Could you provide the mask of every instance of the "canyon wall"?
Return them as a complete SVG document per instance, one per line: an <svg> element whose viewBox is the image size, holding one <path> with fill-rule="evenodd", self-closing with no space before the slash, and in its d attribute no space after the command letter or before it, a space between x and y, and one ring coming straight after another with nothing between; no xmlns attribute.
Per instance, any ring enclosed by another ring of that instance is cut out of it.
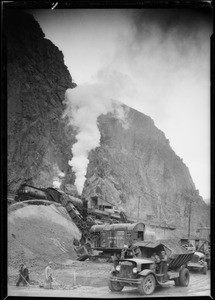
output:
<svg viewBox="0 0 215 300"><path fill-rule="evenodd" d="M7 86L8 162L8 191L14 193L23 181L38 187L52 187L56 176L63 173L61 189L76 194L74 185L75 175L68 163L72 156L71 148L75 141L76 131L72 126L68 126L67 120L62 118L62 114L65 108L63 102L66 89L76 87L64 62L63 53L51 41L46 39L39 25L31 15L26 13L9 12L5 13L4 28L4 37L7 42ZM98 124L101 135L100 146L90 152L88 169L83 194L88 199L95 196L111 204L124 211L134 221L140 220L150 224L159 224L165 226L177 227L176 231L166 230L174 235L178 230L178 234L187 233L189 215L191 211L191 233L196 234L197 227L209 225L209 206L205 204L194 184L187 167L172 149L169 142L162 131L157 128L151 118L133 109L123 106L127 113L127 127L123 127L122 123L111 114L101 115L98 119Z"/></svg>

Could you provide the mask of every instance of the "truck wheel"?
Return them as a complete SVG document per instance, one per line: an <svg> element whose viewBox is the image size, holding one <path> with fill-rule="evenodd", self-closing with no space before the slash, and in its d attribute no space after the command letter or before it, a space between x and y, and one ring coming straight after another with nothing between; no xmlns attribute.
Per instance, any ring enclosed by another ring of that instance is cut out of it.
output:
<svg viewBox="0 0 215 300"><path fill-rule="evenodd" d="M180 285L181 286L188 286L189 284L190 277L189 270L186 268L185 268L181 270L179 279Z"/></svg>
<svg viewBox="0 0 215 300"><path fill-rule="evenodd" d="M111 281L109 278L108 283L109 289L113 292L118 292L122 291L122 290L124 287L121 283L116 281Z"/></svg>
<svg viewBox="0 0 215 300"><path fill-rule="evenodd" d="M151 274L150 274L145 277L143 277L141 278L141 282L138 286L138 290L140 294L145 295L145 294L148 295L152 294L154 292L156 284L155 281L155 277Z"/></svg>

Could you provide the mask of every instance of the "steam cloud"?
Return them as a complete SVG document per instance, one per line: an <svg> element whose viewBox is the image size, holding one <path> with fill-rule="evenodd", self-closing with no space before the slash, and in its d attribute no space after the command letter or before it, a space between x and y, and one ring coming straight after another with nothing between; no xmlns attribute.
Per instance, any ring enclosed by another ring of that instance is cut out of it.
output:
<svg viewBox="0 0 215 300"><path fill-rule="evenodd" d="M126 115L121 103L110 98L106 98L107 87L106 90L101 84L96 84L92 85L85 85L79 86L74 89L67 89L65 97L64 104L66 104L66 108L63 115L63 118L68 117L69 125L75 126L78 132L76 136L77 142L71 147L73 158L68 163L72 168L76 175L75 185L80 196L83 190L85 180L86 180L87 167L89 162L88 155L91 150L94 149L100 145L100 132L97 123L97 118L102 114L106 114L110 112L123 123L122 124L126 129L128 125L126 122Z"/></svg>
<svg viewBox="0 0 215 300"><path fill-rule="evenodd" d="M46 37L51 39L63 52L66 65L78 85L85 82L91 82L101 80L111 82L110 89L105 97L102 90L101 93L104 97L116 99L133 108L152 117L157 127L163 131L170 141L171 146L189 167L194 181L206 198L210 198L210 190L209 186L210 178L209 132L210 126L209 118L210 80L209 64L210 58L210 37L212 33L212 9L159 9L100 9L54 10L51 13L45 10L38 10L34 13L45 31ZM195 107L195 114L192 112Z"/></svg>
<svg viewBox="0 0 215 300"><path fill-rule="evenodd" d="M54 174L53 179L53 184L52 184L54 188L60 188L62 181L63 177L64 179L65 173L60 171L58 165L56 164L54 164L53 169Z"/></svg>

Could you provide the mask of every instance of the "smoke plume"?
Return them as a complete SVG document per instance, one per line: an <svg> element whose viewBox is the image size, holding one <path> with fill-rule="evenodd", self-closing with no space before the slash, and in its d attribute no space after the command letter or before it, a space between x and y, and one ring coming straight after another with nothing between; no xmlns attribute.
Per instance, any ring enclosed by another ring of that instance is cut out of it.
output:
<svg viewBox="0 0 215 300"><path fill-rule="evenodd" d="M58 165L56 164L54 164L53 169L54 174L53 179L53 184L52 184L54 188L59 188L61 187L62 179L64 178L65 174L65 173L60 171Z"/></svg>
<svg viewBox="0 0 215 300"><path fill-rule="evenodd" d="M89 162L88 155L91 150L94 149L100 145L100 132L97 123L97 118L102 114L106 114L110 112L118 119L119 119L124 127L127 128L126 117L125 112L120 102L118 102L110 98L107 98L107 88L106 88L100 84L86 85L79 86L74 89L67 89L64 102L66 106L63 116L68 118L68 123L76 128L77 132L76 138L77 142L71 148L73 156L71 160L68 163L72 168L76 176L75 185L80 196L83 190L84 184L86 178L87 168Z"/></svg>
<svg viewBox="0 0 215 300"><path fill-rule="evenodd" d="M65 62L75 82L79 85L86 82L102 81L106 83L111 82L110 88L105 90L106 96L100 88L100 94L107 98L116 99L133 108L149 116L154 120L157 127L162 130L170 141L171 146L188 166L195 183L207 199L211 196L209 187L210 177L209 169L210 165L210 79L210 37L212 33L212 23L213 17L211 7L202 9L147 9L87 9L51 10L37 10L34 14L38 19L47 37L63 51ZM87 100L90 93L86 93Z"/></svg>

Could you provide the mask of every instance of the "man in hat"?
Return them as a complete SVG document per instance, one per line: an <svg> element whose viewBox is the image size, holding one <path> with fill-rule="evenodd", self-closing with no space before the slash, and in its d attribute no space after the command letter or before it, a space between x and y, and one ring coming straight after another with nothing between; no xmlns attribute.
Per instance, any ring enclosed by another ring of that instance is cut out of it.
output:
<svg viewBox="0 0 215 300"><path fill-rule="evenodd" d="M166 280L168 267L167 261L167 259L168 261L167 256L165 251L161 251L160 258L160 273L163 274L164 274L164 277Z"/></svg>
<svg viewBox="0 0 215 300"><path fill-rule="evenodd" d="M156 252L154 252L151 257L151 261L152 259L154 263L153 265L153 269L155 272L159 270L160 257L158 256Z"/></svg>
<svg viewBox="0 0 215 300"><path fill-rule="evenodd" d="M29 273L28 269L24 263L23 262L20 266L19 272L19 276L18 280L16 284L16 286L19 286L21 282L23 285L24 286L28 285L26 284L30 285L29 281L30 281L29 277Z"/></svg>
<svg viewBox="0 0 215 300"><path fill-rule="evenodd" d="M52 285L53 280L52 273L52 268L53 262L50 261L46 267L45 270L45 283L44 288L48 289L52 289L53 288Z"/></svg>

